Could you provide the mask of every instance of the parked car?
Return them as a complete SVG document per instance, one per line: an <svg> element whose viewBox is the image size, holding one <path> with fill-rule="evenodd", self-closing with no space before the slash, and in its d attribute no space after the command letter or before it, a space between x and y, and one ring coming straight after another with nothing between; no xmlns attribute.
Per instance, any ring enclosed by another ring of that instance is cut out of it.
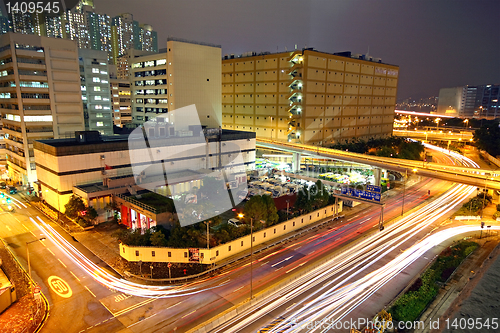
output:
<svg viewBox="0 0 500 333"><path fill-rule="evenodd" d="M0 183L0 189L6 189L7 186L5 182L3 181L1 182Z"/></svg>
<svg viewBox="0 0 500 333"><path fill-rule="evenodd" d="M236 227L239 227L244 225L244 223L240 222L241 221L235 218L233 218L228 220L228 224L230 224Z"/></svg>
<svg viewBox="0 0 500 333"><path fill-rule="evenodd" d="M12 186L8 186L8 188L7 189L10 194L16 194L18 192L16 187Z"/></svg>

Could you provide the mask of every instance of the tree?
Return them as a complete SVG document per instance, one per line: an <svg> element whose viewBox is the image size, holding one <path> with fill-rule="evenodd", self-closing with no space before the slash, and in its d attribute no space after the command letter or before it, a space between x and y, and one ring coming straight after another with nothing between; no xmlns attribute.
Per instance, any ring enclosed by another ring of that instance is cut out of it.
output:
<svg viewBox="0 0 500 333"><path fill-rule="evenodd" d="M65 213L68 217L72 218L76 218L77 217L79 212L85 211L86 209L85 205L82 199L78 196L73 194L68 202L64 207L65 207Z"/></svg>
<svg viewBox="0 0 500 333"><path fill-rule="evenodd" d="M497 122L489 123L483 126L474 132L473 138L479 148L486 151L492 156L496 156L500 155L500 128Z"/></svg>
<svg viewBox="0 0 500 333"><path fill-rule="evenodd" d="M299 190L295 204L295 207L301 211L305 211L307 213L311 211L312 211L312 207L310 199L310 194L308 188L304 185L301 190Z"/></svg>
<svg viewBox="0 0 500 333"><path fill-rule="evenodd" d="M262 196L258 195L255 196L251 197L249 201L245 204L244 208L244 212L246 219L250 220L251 217L254 221L256 221L265 220L267 213L267 207L264 203L262 199Z"/></svg>
<svg viewBox="0 0 500 333"><path fill-rule="evenodd" d="M167 245L167 241L165 236L162 232L158 230L158 231L152 233L150 238L151 244L152 246L163 247Z"/></svg>
<svg viewBox="0 0 500 333"><path fill-rule="evenodd" d="M274 201L272 197L268 195L263 195L262 197L262 201L264 204L266 208L266 216L264 220L266 221L266 226L270 226L276 224L274 223L278 222L279 218L276 207Z"/></svg>

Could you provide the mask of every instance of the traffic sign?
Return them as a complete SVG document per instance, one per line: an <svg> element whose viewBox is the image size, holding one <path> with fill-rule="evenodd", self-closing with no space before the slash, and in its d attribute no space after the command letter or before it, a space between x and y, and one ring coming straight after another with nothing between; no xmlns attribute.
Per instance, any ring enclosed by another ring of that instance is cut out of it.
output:
<svg viewBox="0 0 500 333"><path fill-rule="evenodd" d="M172 264L169 262L167 266L168 268L172 267Z"/></svg>
<svg viewBox="0 0 500 333"><path fill-rule="evenodd" d="M41 287L37 285L36 285L33 290L34 293L40 293L41 291Z"/></svg>

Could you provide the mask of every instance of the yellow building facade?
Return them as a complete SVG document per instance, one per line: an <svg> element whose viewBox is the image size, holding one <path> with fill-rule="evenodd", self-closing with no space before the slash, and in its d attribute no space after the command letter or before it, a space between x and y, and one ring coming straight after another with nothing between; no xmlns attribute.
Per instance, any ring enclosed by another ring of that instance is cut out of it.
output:
<svg viewBox="0 0 500 333"><path fill-rule="evenodd" d="M382 63L378 61L358 59L350 56L331 54L308 49L291 52L258 55L252 54L240 57L225 57L222 61L222 98L223 128L256 132L258 137L277 140L322 145L348 141L353 138L367 139L388 136L392 134L394 112L397 93L399 67Z"/></svg>

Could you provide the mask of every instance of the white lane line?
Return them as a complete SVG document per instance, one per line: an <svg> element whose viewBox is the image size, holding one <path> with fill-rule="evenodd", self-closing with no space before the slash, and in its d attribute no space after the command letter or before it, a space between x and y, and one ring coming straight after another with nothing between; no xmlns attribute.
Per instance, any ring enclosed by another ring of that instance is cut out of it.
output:
<svg viewBox="0 0 500 333"><path fill-rule="evenodd" d="M271 267L274 267L281 263L286 261L293 257L293 255L279 262L272 265Z"/></svg>
<svg viewBox="0 0 500 333"><path fill-rule="evenodd" d="M181 319L182 319L194 313L195 312L197 311L195 310L181 317Z"/></svg>
<svg viewBox="0 0 500 333"><path fill-rule="evenodd" d="M270 262L268 261L264 263L260 266L263 266L268 263Z"/></svg>
<svg viewBox="0 0 500 333"><path fill-rule="evenodd" d="M5 225L8 230L11 231L11 228L7 225Z"/></svg>
<svg viewBox="0 0 500 333"><path fill-rule="evenodd" d="M55 254L49 249L51 248L47 248L48 251L55 256Z"/></svg>
<svg viewBox="0 0 500 333"><path fill-rule="evenodd" d="M243 286L241 286L241 287L234 290L233 292L235 292L242 289L243 288L245 287Z"/></svg>
<svg viewBox="0 0 500 333"><path fill-rule="evenodd" d="M66 268L68 267L59 259L58 259L62 265Z"/></svg>
<svg viewBox="0 0 500 333"><path fill-rule="evenodd" d="M80 280L71 270L70 272L79 282Z"/></svg>
<svg viewBox="0 0 500 333"><path fill-rule="evenodd" d="M165 309L167 309L167 310L183 302L183 301L176 303Z"/></svg>
<svg viewBox="0 0 500 333"><path fill-rule="evenodd" d="M293 303L293 304L286 308L286 312L287 311L295 305L297 303Z"/></svg>
<svg viewBox="0 0 500 333"><path fill-rule="evenodd" d="M295 267L285 272L288 273L291 271L292 271L297 268L302 266L307 262L304 262Z"/></svg>
<svg viewBox="0 0 500 333"><path fill-rule="evenodd" d="M29 228L27 227L23 224L22 225L25 229L29 231Z"/></svg>
<svg viewBox="0 0 500 333"><path fill-rule="evenodd" d="M148 319L157 315L157 313L154 314L142 320L132 324L126 327L129 328L142 322Z"/></svg>
<svg viewBox="0 0 500 333"><path fill-rule="evenodd" d="M97 296L86 286L84 286L89 292L89 294L90 292L92 296L95 297Z"/></svg>

